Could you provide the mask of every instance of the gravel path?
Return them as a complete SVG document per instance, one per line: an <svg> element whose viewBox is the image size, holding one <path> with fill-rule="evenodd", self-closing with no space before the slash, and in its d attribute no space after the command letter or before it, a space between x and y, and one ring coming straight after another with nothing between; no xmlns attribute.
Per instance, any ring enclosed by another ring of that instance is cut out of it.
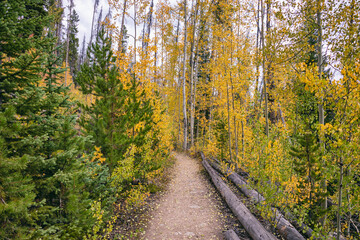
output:
<svg viewBox="0 0 360 240"><path fill-rule="evenodd" d="M151 217L148 228L145 233L145 239L155 240L198 239L223 239L221 214L216 201L212 196L209 184L206 178L200 173L201 167L199 162L180 153L176 153L175 156L177 161L173 170L173 178L169 184L169 188L162 197Z"/></svg>

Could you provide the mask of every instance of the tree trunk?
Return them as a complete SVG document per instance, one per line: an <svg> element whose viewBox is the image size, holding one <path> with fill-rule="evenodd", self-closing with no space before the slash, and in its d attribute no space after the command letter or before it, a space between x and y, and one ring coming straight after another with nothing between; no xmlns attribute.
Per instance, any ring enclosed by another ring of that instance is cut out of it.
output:
<svg viewBox="0 0 360 240"><path fill-rule="evenodd" d="M91 32L89 43L89 46L91 46L93 38L94 32L94 26L95 16L99 2L99 0L95 0L94 6L92 19Z"/></svg>
<svg viewBox="0 0 360 240"><path fill-rule="evenodd" d="M122 18L121 22L120 33L118 47L118 51L121 52L123 47L122 41L123 37L124 29L124 23L126 10L127 0L124 0L123 9Z"/></svg>
<svg viewBox="0 0 360 240"><path fill-rule="evenodd" d="M183 90L182 88L183 94L183 114L184 134L183 149L186 150L187 150L187 137L188 127L187 118L186 99L186 57L187 37L187 13L186 9L187 7L187 0L185 0L184 3L184 47L183 66Z"/></svg>
<svg viewBox="0 0 360 240"><path fill-rule="evenodd" d="M265 198L255 190L250 187L237 173L233 172L228 169L224 172L219 165L215 163L210 161L211 166L213 166L216 170L225 175L249 198L256 203L260 203L266 200ZM285 239L292 240L306 240L295 228L277 209L272 207L272 211L273 215L272 217L278 231Z"/></svg>
<svg viewBox="0 0 360 240"><path fill-rule="evenodd" d="M194 145L194 119L195 111L194 113L195 103L195 95L194 76L194 68L198 66L196 66L194 58L196 58L196 53L194 57L194 49L196 44L195 37L195 33L197 17L198 5L198 1L196 1L196 4L194 8L194 19L193 24L192 39L190 55L191 72L190 76L191 82L191 95L190 119L190 123L191 147Z"/></svg>
<svg viewBox="0 0 360 240"><path fill-rule="evenodd" d="M231 68L233 64L233 56L232 39L231 41L231 49L230 47L231 55L230 60L231 64L230 65L230 82L231 88L232 104L234 127L234 134L235 150L235 154L234 161L237 162L238 152L238 141L237 128L237 124L235 112L235 103L234 90L232 77ZM232 34L232 29L231 32Z"/></svg>
<svg viewBox="0 0 360 240"><path fill-rule="evenodd" d="M137 53L137 22L136 18L137 20L137 16L136 12L137 14L136 1L134 4L134 66L136 65ZM156 24L155 26L155 45L156 43ZM155 53L155 70L156 68L156 51Z"/></svg>
<svg viewBox="0 0 360 240"><path fill-rule="evenodd" d="M225 232L224 235L226 240L240 240L240 239L234 231L235 230L229 230Z"/></svg>
<svg viewBox="0 0 360 240"><path fill-rule="evenodd" d="M227 111L228 127L228 135L229 141L228 145L229 143L228 149L229 147L229 152L230 162L232 162L232 152L231 147L232 149L231 138L231 134L230 117L230 110L229 89L228 80L226 79L226 83L227 97ZM226 78L226 71L225 70L225 75L224 77ZM226 69L226 66L225 67Z"/></svg>
<svg viewBox="0 0 360 240"><path fill-rule="evenodd" d="M320 81L322 77L322 64L323 66L322 59L322 32L321 11L321 0L317 0L317 17L318 33L319 31L318 38L318 75ZM324 117L323 102L323 98L321 98L321 104L319 104L319 122L321 129L324 125ZM325 152L325 144L320 135L320 145L321 151L323 152L323 156ZM325 194L327 190L326 178L323 178L322 183L322 190L323 190ZM327 199L325 195L322 205L323 210L327 210ZM326 212L321 220L322 225L325 226L326 222ZM322 163L324 168L326 169L325 162L324 157Z"/></svg>
<svg viewBox="0 0 360 240"><path fill-rule="evenodd" d="M265 10L264 9L264 5L263 0L260 1L261 5L261 14L261 35L262 55L262 67L263 87L263 91L265 100L265 104L264 109L265 107L265 111L266 129L265 127L266 136L269 137L269 129L268 110L268 104L267 87L267 83L265 69L265 59L266 61L265 52L265 45L264 20L264 14Z"/></svg>
<svg viewBox="0 0 360 240"><path fill-rule="evenodd" d="M244 131L244 122L245 121L241 120L241 127L242 133L241 131L242 137L242 160L246 159L245 158L245 146Z"/></svg>
<svg viewBox="0 0 360 240"><path fill-rule="evenodd" d="M241 201L231 190L205 159L203 153L202 156L203 160L202 163L209 174L214 184L222 196L225 200L232 211L239 220L245 229L254 240L273 240L278 239L274 235L268 232L261 224L251 213L245 205Z"/></svg>
<svg viewBox="0 0 360 240"><path fill-rule="evenodd" d="M342 157L340 157L340 161L339 165L340 165L339 189L338 204L337 222L337 232L336 239L339 240L340 240L341 232L341 211L342 199L342 195L343 185L342 187L343 181L343 162Z"/></svg>

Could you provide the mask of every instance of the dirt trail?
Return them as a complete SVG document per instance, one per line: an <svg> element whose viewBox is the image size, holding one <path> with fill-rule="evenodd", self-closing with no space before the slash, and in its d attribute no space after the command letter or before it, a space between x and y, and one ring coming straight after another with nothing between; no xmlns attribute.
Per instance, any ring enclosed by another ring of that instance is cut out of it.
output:
<svg viewBox="0 0 360 240"><path fill-rule="evenodd" d="M155 240L198 239L223 239L222 228L221 214L216 206L216 202L211 195L211 186L205 177L200 173L201 167L199 162L184 155L176 152L176 164L173 170L173 178L169 185L169 188L161 199L157 208L153 213L148 228L145 233L145 239Z"/></svg>

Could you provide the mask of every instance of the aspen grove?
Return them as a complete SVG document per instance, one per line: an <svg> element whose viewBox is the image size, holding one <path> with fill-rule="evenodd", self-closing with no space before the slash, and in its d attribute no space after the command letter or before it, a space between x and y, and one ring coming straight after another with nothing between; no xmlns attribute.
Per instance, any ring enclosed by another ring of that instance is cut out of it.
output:
<svg viewBox="0 0 360 240"><path fill-rule="evenodd" d="M3 0L0 4L0 239L122 239L116 229L124 221L127 211L145 206L149 197L159 191L159 184L170 164L172 151L184 151L190 154L201 152L218 160L222 168L244 174L250 186L258 191L267 200L255 205L263 218L273 222L272 211L276 209L313 230L311 239L326 239L331 234L334 238L360 239L360 0L354 0L145 0L108 0L108 11L101 7L101 0L91 1L91 23L87 37L78 36L79 15L74 8L79 0Z"/></svg>

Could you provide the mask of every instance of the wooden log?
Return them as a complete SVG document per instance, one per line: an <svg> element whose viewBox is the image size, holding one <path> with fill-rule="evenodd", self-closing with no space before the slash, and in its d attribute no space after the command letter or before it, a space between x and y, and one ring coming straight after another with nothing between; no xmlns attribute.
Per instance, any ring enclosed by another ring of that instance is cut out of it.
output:
<svg viewBox="0 0 360 240"><path fill-rule="evenodd" d="M234 231L235 230L229 229L231 230L227 230L224 234L226 240L240 240L240 239Z"/></svg>
<svg viewBox="0 0 360 240"><path fill-rule="evenodd" d="M225 200L232 211L239 220L242 225L249 234L254 240L273 240L278 239L274 235L268 232L261 224L251 213L248 209L224 182L216 171L208 163L205 159L201 162L209 174L214 184L222 196Z"/></svg>
<svg viewBox="0 0 360 240"><path fill-rule="evenodd" d="M228 177L246 196L250 198L257 203L259 203L265 200L265 198L255 190L254 190L247 184L246 180L242 178L239 174L229 170L228 167L225 172L219 165L220 161L213 157L212 158L213 161L209 161L213 168L224 175L228 175ZM312 238L313 231L310 227L303 223L299 223L293 215L293 214L287 211L284 218L283 214L282 216L285 220L285 217L291 221L287 221L292 224L295 228L300 230L306 238ZM328 205L330 206L334 205L329 198L328 201ZM330 234L329 238L336 237L336 233ZM243 170L241 174L248 176L249 174ZM340 239L343 240L347 239L344 236L340 235ZM282 235L280 231L279 231L282 236L286 239L293 239L290 237L288 238ZM325 235L320 238L314 238L318 240L325 238ZM200 152L201 156L205 159L204 153ZM276 215L281 214L276 208ZM275 219L279 219L278 217Z"/></svg>
<svg viewBox="0 0 360 240"><path fill-rule="evenodd" d="M266 200L265 198L255 190L253 189L236 173L227 168L226 171L222 169L219 164L210 161L211 166L219 172L228 177L246 196L256 203L260 203ZM273 214L273 218L275 225L276 229L277 229L281 236L288 240L306 240L296 229L277 209L272 207L271 209Z"/></svg>

